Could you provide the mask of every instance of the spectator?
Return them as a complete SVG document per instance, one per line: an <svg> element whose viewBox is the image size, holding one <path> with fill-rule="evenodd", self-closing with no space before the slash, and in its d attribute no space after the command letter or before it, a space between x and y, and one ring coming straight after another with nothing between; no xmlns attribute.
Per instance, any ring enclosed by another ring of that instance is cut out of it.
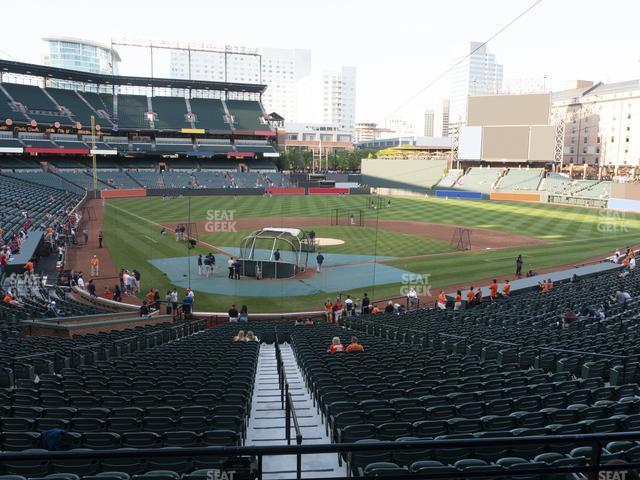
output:
<svg viewBox="0 0 640 480"><path fill-rule="evenodd" d="M351 342L348 346L347 345L346 352L364 352L364 347L358 342L358 338L354 336L354 337L351 338Z"/></svg>
<svg viewBox="0 0 640 480"><path fill-rule="evenodd" d="M249 342L259 342L259 340L255 335L253 331L248 331L246 337L246 341Z"/></svg>
<svg viewBox="0 0 640 480"><path fill-rule="evenodd" d="M468 308L473 307L475 294L474 293L474 287L470 286L468 291L466 295L466 308Z"/></svg>
<svg viewBox="0 0 640 480"><path fill-rule="evenodd" d="M502 291L501 295L506 298L508 298L510 295L510 291L511 287L510 283L508 279L505 279L505 282Z"/></svg>
<svg viewBox="0 0 640 480"><path fill-rule="evenodd" d="M371 310L371 314L379 314L381 311L378 305L374 305L374 306Z"/></svg>
<svg viewBox="0 0 640 480"><path fill-rule="evenodd" d="M332 342L328 350L331 353L343 352L345 350L344 349L343 345L342 345L339 337L333 337Z"/></svg>
<svg viewBox="0 0 640 480"><path fill-rule="evenodd" d="M170 297L170 301L173 311L177 311L178 303L178 293L176 287L172 289Z"/></svg>
<svg viewBox="0 0 640 480"><path fill-rule="evenodd" d="M93 256L90 260L90 274L92 277L97 276L99 276L99 260L97 256L98 255L93 255Z"/></svg>
<svg viewBox="0 0 640 480"><path fill-rule="evenodd" d="M489 287L490 295L491 300L494 301L497 297L498 293L498 289L499 287L496 279L493 279L493 280Z"/></svg>
<svg viewBox="0 0 640 480"><path fill-rule="evenodd" d="M166 307L166 314L172 314L173 306L172 308L171 295L171 290L168 290L166 293L165 297Z"/></svg>
<svg viewBox="0 0 640 480"><path fill-rule="evenodd" d="M563 314L561 321L561 326L562 328L566 328L570 326L570 325L579 319L576 313L571 308L567 308Z"/></svg>
<svg viewBox="0 0 640 480"><path fill-rule="evenodd" d="M103 248L103 233L101 229L99 232L98 238L99 244L99 248Z"/></svg>
<svg viewBox="0 0 640 480"><path fill-rule="evenodd" d="M122 295L121 291L120 286L116 284L114 287L113 300L117 302L121 302L122 300Z"/></svg>
<svg viewBox="0 0 640 480"><path fill-rule="evenodd" d="M330 300L330 299L327 298L324 304L325 313L325 317L327 321L328 322L332 322L332 312L333 306Z"/></svg>
<svg viewBox="0 0 640 480"><path fill-rule="evenodd" d="M244 328L248 328L248 309L246 305L242 305L239 315L239 321L242 327ZM254 332L249 332L252 333Z"/></svg>
<svg viewBox="0 0 640 480"><path fill-rule="evenodd" d="M60 317L64 317L65 313L61 310L57 309L55 301L51 301L48 306L47 313L47 315L53 318Z"/></svg>
<svg viewBox="0 0 640 480"><path fill-rule="evenodd" d="M145 318L146 318L149 316L150 310L148 304L149 303L145 300L139 310L139 316Z"/></svg>
<svg viewBox="0 0 640 480"><path fill-rule="evenodd" d="M354 306L353 301L350 295L347 295L347 297L344 303L345 304L346 316L350 316L353 315L354 311Z"/></svg>
<svg viewBox="0 0 640 480"><path fill-rule="evenodd" d="M237 335L233 337L233 341L236 342L244 342L245 340L245 334L243 330L240 330L237 334Z"/></svg>
<svg viewBox="0 0 640 480"><path fill-rule="evenodd" d="M385 307L384 312L387 313L394 313L395 309L393 305L393 303L390 299Z"/></svg>
<svg viewBox="0 0 640 480"><path fill-rule="evenodd" d="M454 310L460 310L462 306L462 294L461 290L457 290L454 300Z"/></svg>
<svg viewBox="0 0 640 480"><path fill-rule="evenodd" d="M340 321L342 314L343 309L343 305L340 299L341 298L337 298L332 308L333 314L333 320L336 324Z"/></svg>
<svg viewBox="0 0 640 480"><path fill-rule="evenodd" d="M273 255L274 260L277 262L279 262L281 257L280 250L278 249L277 248Z"/></svg>
<svg viewBox="0 0 640 480"><path fill-rule="evenodd" d="M15 299L11 293L7 292L6 292L3 299L3 302L10 305L18 307L23 307L23 304Z"/></svg>
<svg viewBox="0 0 640 480"><path fill-rule="evenodd" d="M77 284L78 287L82 289L86 288L85 287L84 281L82 277L82 275L81 271L78 275Z"/></svg>
<svg viewBox="0 0 640 480"><path fill-rule="evenodd" d="M366 292L365 291L361 304L361 310L362 314L368 314L370 310L370 300Z"/></svg>
<svg viewBox="0 0 640 480"><path fill-rule="evenodd" d="M620 304L625 305L631 300L631 297L629 293L625 291L619 290L617 290L615 294L615 301Z"/></svg>
<svg viewBox="0 0 640 480"><path fill-rule="evenodd" d="M90 295L96 297L96 287L94 283L93 284L93 279L90 279L87 285L87 290Z"/></svg>
<svg viewBox="0 0 640 480"><path fill-rule="evenodd" d="M193 310L193 304L194 300L193 296L192 296L188 294L184 296L182 303L182 310L185 317L186 318L190 318Z"/></svg>
<svg viewBox="0 0 640 480"><path fill-rule="evenodd" d="M409 301L409 308L413 308L417 307L418 303L418 297L417 292L414 287L411 287L407 295L407 297Z"/></svg>
<svg viewBox="0 0 640 480"><path fill-rule="evenodd" d="M437 298L436 304L437 308L444 310L446 309L446 307L447 301L446 296L443 290L441 290Z"/></svg>
<svg viewBox="0 0 640 480"><path fill-rule="evenodd" d="M238 322L239 313L237 309L235 304L232 304L230 309L228 311L229 322Z"/></svg>
<svg viewBox="0 0 640 480"><path fill-rule="evenodd" d="M103 298L107 299L108 300L113 300L113 294L110 289L106 286L105 287L103 293Z"/></svg>

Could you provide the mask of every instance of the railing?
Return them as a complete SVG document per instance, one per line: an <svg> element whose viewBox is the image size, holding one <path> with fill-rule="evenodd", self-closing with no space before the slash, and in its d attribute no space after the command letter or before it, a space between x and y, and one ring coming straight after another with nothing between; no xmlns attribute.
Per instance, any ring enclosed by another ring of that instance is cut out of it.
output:
<svg viewBox="0 0 640 480"><path fill-rule="evenodd" d="M191 447L187 448L176 447L144 449L127 449L84 451L52 451L44 453L40 451L0 452L0 464L14 461L95 460L114 458L148 458L239 457L257 457L257 479L263 479L263 457L268 456L297 455L296 456L333 453L349 457L352 452L382 452L410 450L426 450L489 447L517 447L535 445L543 445L553 450L553 445L570 443L576 446L592 446L590 458L585 458L586 464L562 467L544 466L537 465L527 468L527 464L522 464L515 468L501 468L496 466L495 471L460 471L453 476L467 478L511 478L528 475L544 477L549 474L569 474L576 473L591 474L591 478L625 478L622 473L617 476L613 473L606 472L637 472L640 467L640 462L601 464L603 445L613 441L629 441L634 442L640 440L640 431L619 433L488 438L445 440L428 440L405 442L383 441L372 443L347 443L314 445L248 446ZM424 478L424 473L407 473L392 476L396 480ZM452 472L429 473L429 478L451 478ZM367 480L379 477L367 475L358 478ZM349 478L345 475L332 478ZM299 469L296 478L301 478ZM226 471L228 479L231 473ZM627 474L626 478L634 478ZM330 480L322 478L318 480Z"/></svg>
<svg viewBox="0 0 640 480"><path fill-rule="evenodd" d="M289 391L289 385L286 375L285 366L279 344L278 334L276 328L275 335L275 342L276 361L281 399L281 408L285 410L285 425L287 445L291 446L291 424L292 420L295 430L295 439L297 447L302 445L302 435L294 405L292 397ZM300 480L302 471L302 458L300 453L296 453L296 479Z"/></svg>

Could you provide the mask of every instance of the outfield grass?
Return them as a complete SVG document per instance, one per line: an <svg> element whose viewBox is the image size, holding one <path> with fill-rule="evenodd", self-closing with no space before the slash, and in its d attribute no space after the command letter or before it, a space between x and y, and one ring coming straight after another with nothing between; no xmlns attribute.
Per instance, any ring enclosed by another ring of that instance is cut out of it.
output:
<svg viewBox="0 0 640 480"><path fill-rule="evenodd" d="M438 255L450 250L446 242L393 232L364 228L319 226L314 228L318 236L340 238L346 244L322 249L330 253L374 254L397 257L424 256L410 259L398 258L387 263L412 272L428 275L433 288L513 273L515 255L522 253L525 260L524 269L539 269L578 262L594 256L607 254L614 250L636 242L640 231L640 217L582 208L520 203L408 198L392 198L392 207L369 211L370 196L305 196L264 198L265 197L196 197L165 200L158 198L144 198L109 200L106 207L104 231L105 239L116 266L141 269L145 285L167 290L171 286L164 274L147 262L152 259L188 255L185 242L176 242L172 235L160 237L158 224L205 220L209 210L233 211L235 218L312 216L329 218L335 208L364 209L366 218L409 220L487 228L544 239L549 243L542 246L481 252L477 251ZM320 306L326 294L304 297L288 297L284 291L279 298L252 297L244 294L242 299L199 293L198 308L202 310L226 310L229 304L242 302L253 306L253 311L271 311L316 308ZM200 231L200 239L214 245L237 245L245 232L207 234ZM401 289L399 284L370 287L368 293L377 297L397 295ZM345 292L359 298L363 291ZM191 254L206 251L198 246Z"/></svg>

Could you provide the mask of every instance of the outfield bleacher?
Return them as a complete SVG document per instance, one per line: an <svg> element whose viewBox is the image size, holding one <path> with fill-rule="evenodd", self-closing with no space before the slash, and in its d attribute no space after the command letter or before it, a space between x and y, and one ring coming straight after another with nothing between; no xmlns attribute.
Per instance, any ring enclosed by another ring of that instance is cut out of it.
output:
<svg viewBox="0 0 640 480"><path fill-rule="evenodd" d="M502 173L503 169L490 167L489 168L473 167L468 170L466 174L457 181L453 188L459 190L487 193L491 191Z"/></svg>
<svg viewBox="0 0 640 480"><path fill-rule="evenodd" d="M461 169L450 169L440 181L437 185L437 187L444 188L454 188L459 178L463 175L464 171Z"/></svg>
<svg viewBox="0 0 640 480"><path fill-rule="evenodd" d="M504 176L500 178L495 190L510 191L517 191L521 190L528 191L535 191L537 190L541 180L543 171L542 169L528 169L510 168Z"/></svg>

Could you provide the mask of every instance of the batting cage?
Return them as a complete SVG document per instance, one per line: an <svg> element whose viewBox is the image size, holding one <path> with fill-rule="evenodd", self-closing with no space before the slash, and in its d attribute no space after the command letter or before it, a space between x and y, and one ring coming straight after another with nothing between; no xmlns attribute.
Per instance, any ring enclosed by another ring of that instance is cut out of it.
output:
<svg viewBox="0 0 640 480"><path fill-rule="evenodd" d="M361 209L333 209L331 215L331 225L342 226L364 226L365 215L365 211Z"/></svg>

